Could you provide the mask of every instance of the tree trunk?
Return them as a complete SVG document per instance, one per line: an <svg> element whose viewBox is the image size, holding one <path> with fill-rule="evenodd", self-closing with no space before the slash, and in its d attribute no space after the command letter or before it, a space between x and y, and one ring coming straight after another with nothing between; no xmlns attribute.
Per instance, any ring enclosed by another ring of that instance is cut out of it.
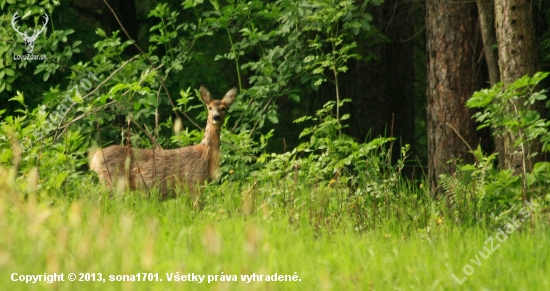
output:
<svg viewBox="0 0 550 291"><path fill-rule="evenodd" d="M506 85L527 74L532 75L539 70L539 64L537 46L532 14L531 1L523 0L494 0L495 20L496 32L498 44L498 54L501 79ZM511 169L518 174L524 170L529 171L532 167L531 161L524 161L521 154L511 154L516 150L513 146L515 141L512 136L506 135L503 139L503 152L505 153L500 155L499 160L500 164L506 169ZM534 147L531 151L536 151L541 152ZM517 104L517 106L522 106L522 104ZM527 162L524 167L523 162Z"/></svg>
<svg viewBox="0 0 550 291"><path fill-rule="evenodd" d="M494 0L476 0L479 13L479 18L480 28L483 44L484 54L487 66L490 86L494 85L500 81L500 71L498 61L498 54L495 24ZM504 139L499 136L493 136L494 142L494 149L498 154L501 164L503 163L503 157L505 156L504 149Z"/></svg>
<svg viewBox="0 0 550 291"><path fill-rule="evenodd" d="M489 81L492 86L500 81L500 73L498 61L498 52L496 48L493 48L497 43L495 28L495 15L493 1L495 0L477 0L477 5L479 13L479 20L485 59L487 64L489 77Z"/></svg>
<svg viewBox="0 0 550 291"><path fill-rule="evenodd" d="M473 148L478 145L475 122L471 119L472 111L466 108L465 103L475 91L480 89L482 83L479 77L479 66L476 61L482 49L480 43L476 43L477 35L477 19L478 14L475 3L454 1L427 0L427 8L426 24L428 61L427 70L427 123L428 145L428 178L432 193L436 192L438 177L442 174L454 174L456 167L457 161L472 162L473 158L469 151L468 145Z"/></svg>

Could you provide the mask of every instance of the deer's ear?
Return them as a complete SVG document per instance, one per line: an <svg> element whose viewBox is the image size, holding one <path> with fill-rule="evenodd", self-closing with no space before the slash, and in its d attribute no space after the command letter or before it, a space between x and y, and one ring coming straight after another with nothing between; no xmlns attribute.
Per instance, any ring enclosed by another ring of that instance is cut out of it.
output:
<svg viewBox="0 0 550 291"><path fill-rule="evenodd" d="M206 87L202 86L201 86L199 91L201 96L202 101L206 104L210 104L213 100L213 99L210 92Z"/></svg>
<svg viewBox="0 0 550 291"><path fill-rule="evenodd" d="M237 88L233 88L227 92L222 100L227 106L230 106L231 104L234 100L237 92Z"/></svg>

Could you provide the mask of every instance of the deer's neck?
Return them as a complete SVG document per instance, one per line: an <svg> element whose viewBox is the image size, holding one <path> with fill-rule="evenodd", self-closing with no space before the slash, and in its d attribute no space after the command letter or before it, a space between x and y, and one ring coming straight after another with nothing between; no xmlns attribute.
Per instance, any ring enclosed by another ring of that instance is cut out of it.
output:
<svg viewBox="0 0 550 291"><path fill-rule="evenodd" d="M208 148L218 151L220 146L220 133L221 127L213 124L210 120L208 120L207 125L205 129L205 133L203 138L200 144Z"/></svg>
<svg viewBox="0 0 550 291"><path fill-rule="evenodd" d="M221 126L213 124L209 119L206 127L204 136L200 144L201 145L206 148L206 157L205 157L208 161L208 168L210 179L214 179L218 176L219 164L220 137Z"/></svg>

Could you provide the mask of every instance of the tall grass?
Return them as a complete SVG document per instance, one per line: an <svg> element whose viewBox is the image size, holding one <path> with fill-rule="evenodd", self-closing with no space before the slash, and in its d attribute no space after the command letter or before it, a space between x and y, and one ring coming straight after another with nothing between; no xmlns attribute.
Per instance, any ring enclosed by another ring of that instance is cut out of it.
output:
<svg viewBox="0 0 550 291"><path fill-rule="evenodd" d="M248 184L228 183L207 186L203 196L202 209L195 208L186 196L162 202L132 193L112 194L84 179L80 189L65 189L72 194L23 191L13 180L13 174L2 168L0 175L0 289L6 290L269 290L547 290L550 286L549 272L550 236L543 222L525 223L520 231L513 232L487 259L479 258L479 266L472 262L484 248L488 237L495 235L496 229L480 225L461 228L441 213L423 193L395 193L395 197L382 197L378 200L355 201L335 186L307 188L304 180L286 190L279 184ZM27 275L64 273L66 282L46 283L11 282L12 273ZM111 275L136 275L140 273L157 273L162 282L109 282ZM260 281L247 283L240 275L296 275L297 281L284 282ZM78 273L101 274L105 282L67 282L68 273ZM187 275L205 275L203 283L167 281L170 274ZM473 273L467 276L462 272L466 263L473 267ZM208 283L208 275L218 275L217 281ZM460 279L468 277L461 286L451 275ZM222 281L221 275L236 275L222 278L238 281ZM402 192L412 186L404 182Z"/></svg>

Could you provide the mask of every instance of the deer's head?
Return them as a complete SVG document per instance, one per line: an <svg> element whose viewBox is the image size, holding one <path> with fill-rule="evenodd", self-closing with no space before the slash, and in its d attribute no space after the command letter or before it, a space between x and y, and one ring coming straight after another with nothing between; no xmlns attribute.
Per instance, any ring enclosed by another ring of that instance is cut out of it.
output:
<svg viewBox="0 0 550 291"><path fill-rule="evenodd" d="M199 91L201 96L202 101L205 103L208 109L208 121L214 125L219 126L223 125L226 113L230 106L234 100L237 92L236 88L231 89L227 92L222 100L215 100L213 99L209 90L202 86L201 86Z"/></svg>

